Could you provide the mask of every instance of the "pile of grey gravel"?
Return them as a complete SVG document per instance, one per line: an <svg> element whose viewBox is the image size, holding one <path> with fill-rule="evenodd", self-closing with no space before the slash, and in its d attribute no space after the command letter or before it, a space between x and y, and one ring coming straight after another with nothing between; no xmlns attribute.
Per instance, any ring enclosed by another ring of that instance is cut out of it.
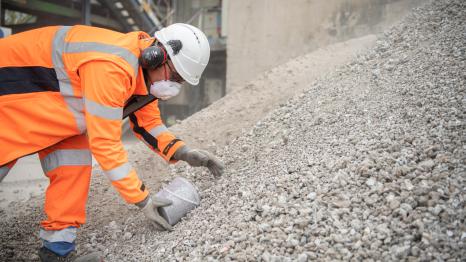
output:
<svg viewBox="0 0 466 262"><path fill-rule="evenodd" d="M466 2L462 0L436 0L416 9L399 24L381 36L375 48L333 73L308 86L308 91L286 102L219 152L228 167L222 178L214 181L206 170L190 168L183 163L171 168L172 176L181 175L194 182L199 188L202 199L200 207L194 210L170 232L157 232L133 206L129 211L114 210L129 213L124 221L116 219L100 227L85 230L78 240L80 251L101 250L106 256L106 261L232 261L386 260L459 261L466 259L466 225L465 221L466 173ZM16 226L22 239L11 236L11 230L3 229L2 253L14 258L15 247L28 250L27 245L36 245L37 236L25 237L31 229ZM25 214L35 214L27 221L38 221L39 208L29 205ZM13 222L11 218L0 223L4 229ZM20 215L13 217L21 224L24 217Z"/></svg>
<svg viewBox="0 0 466 262"><path fill-rule="evenodd" d="M413 12L379 39L376 48L335 72L310 85L305 93L288 101L220 152L228 167L223 178L213 181L207 172L181 165L172 170L198 184L202 197L202 204L175 227L175 232L155 232L141 226L142 216L133 216L121 225L110 225L95 234L96 243L104 243L108 261L143 261L172 260L189 261L234 260L247 261L369 260L460 261L466 258L465 191L466 187L466 2L459 0L432 1Z"/></svg>

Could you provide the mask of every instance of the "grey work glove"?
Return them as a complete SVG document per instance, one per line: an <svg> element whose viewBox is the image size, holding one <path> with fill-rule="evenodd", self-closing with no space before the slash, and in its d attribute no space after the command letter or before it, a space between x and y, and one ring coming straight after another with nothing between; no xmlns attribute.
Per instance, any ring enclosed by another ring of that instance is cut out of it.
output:
<svg viewBox="0 0 466 262"><path fill-rule="evenodd" d="M222 175L224 168L224 164L218 159L208 152L203 150L195 149L191 149L187 146L183 146L175 152L174 157L176 160L180 160L185 161L191 166L196 167L203 166L207 167L214 176L214 177L218 177Z"/></svg>
<svg viewBox="0 0 466 262"><path fill-rule="evenodd" d="M173 201L166 199L160 198L156 198L152 199L149 195L146 199L136 204L139 208L140 207L143 213L153 224L157 228L166 230L171 231L173 230L171 225L158 213L158 207L162 207L171 205Z"/></svg>

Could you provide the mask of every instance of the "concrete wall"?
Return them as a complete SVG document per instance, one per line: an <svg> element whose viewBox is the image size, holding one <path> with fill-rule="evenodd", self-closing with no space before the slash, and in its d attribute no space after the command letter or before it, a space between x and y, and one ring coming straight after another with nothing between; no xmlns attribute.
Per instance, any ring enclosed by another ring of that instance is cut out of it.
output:
<svg viewBox="0 0 466 262"><path fill-rule="evenodd" d="M426 1L424 0L292 0L288 1L276 0L230 0L226 3L228 20L227 57L227 92L233 91L243 83L254 78L258 74L296 57L323 46L361 36L380 32L400 19L412 8Z"/></svg>

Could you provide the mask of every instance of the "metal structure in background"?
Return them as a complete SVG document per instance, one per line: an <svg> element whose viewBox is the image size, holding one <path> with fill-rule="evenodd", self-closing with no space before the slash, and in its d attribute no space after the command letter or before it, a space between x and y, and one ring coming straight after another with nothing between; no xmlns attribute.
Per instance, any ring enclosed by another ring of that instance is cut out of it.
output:
<svg viewBox="0 0 466 262"><path fill-rule="evenodd" d="M82 0L82 24L89 25L91 25L91 19L90 21L91 11L91 5L90 0Z"/></svg>
<svg viewBox="0 0 466 262"><path fill-rule="evenodd" d="M180 94L176 97L168 101L160 102L160 108L167 124L172 125L179 119L183 119L211 104L225 95L226 89L226 39L222 33L222 27L223 13L222 4L225 4L226 0L159 0L153 1L157 6L161 6L157 3L168 2L167 9L158 8L162 21L167 21L168 23L179 22L189 23L201 29L206 35L209 41L211 48L211 54L209 63L204 73L198 86L185 86Z"/></svg>
<svg viewBox="0 0 466 262"><path fill-rule="evenodd" d="M16 33L43 26L61 24L69 25L78 24L85 24L98 26L124 32L137 30L150 31L154 29L163 27L153 8L155 6L148 4L148 0L123 0L119 1L103 0L0 0L2 13L1 16L1 25L11 27L14 34ZM15 12L19 14L24 14L35 18L33 22L23 23L20 21L7 21L5 12Z"/></svg>
<svg viewBox="0 0 466 262"><path fill-rule="evenodd" d="M225 35L222 31L222 5L228 0L92 0L0 0L0 26L9 28L13 34L40 27L51 25L65 25L84 24L102 27L122 32L141 30L152 34L157 30L167 25L177 22L189 23L199 28L207 34L211 48L211 58L200 83L197 87L186 86L178 97L169 101L159 103L162 115L168 125L174 124L176 120L183 119L205 107L225 95L226 85L226 40Z"/></svg>

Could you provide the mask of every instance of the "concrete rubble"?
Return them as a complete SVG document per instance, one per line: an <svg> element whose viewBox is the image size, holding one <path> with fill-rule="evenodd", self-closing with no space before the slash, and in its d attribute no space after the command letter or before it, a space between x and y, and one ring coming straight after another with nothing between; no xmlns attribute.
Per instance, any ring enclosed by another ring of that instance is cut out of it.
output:
<svg viewBox="0 0 466 262"><path fill-rule="evenodd" d="M175 226L174 232L159 232L146 223L136 207L121 205L109 207L117 198L103 179L93 177L89 220L78 239L80 251L100 250L105 253L107 261L302 261L319 260L460 261L466 258L466 142L466 2L459 0L432 1L410 13L404 20L380 36L374 48L334 71L301 88L306 91L281 104L253 126L222 147L211 147L227 164L226 172L222 178L214 181L207 171L181 164L168 168L169 174L160 181L166 183L176 176L184 176L198 186L202 198L201 205ZM2 209L0 257L16 260L36 259L35 251L39 244L35 231L42 212L40 197L27 202L12 203L13 214L8 214ZM155 164L145 159L138 162L146 181ZM132 159L140 159L141 153L138 146L129 152ZM273 75L293 74L285 70L275 70ZM204 140L209 142L209 133L204 133Z"/></svg>

